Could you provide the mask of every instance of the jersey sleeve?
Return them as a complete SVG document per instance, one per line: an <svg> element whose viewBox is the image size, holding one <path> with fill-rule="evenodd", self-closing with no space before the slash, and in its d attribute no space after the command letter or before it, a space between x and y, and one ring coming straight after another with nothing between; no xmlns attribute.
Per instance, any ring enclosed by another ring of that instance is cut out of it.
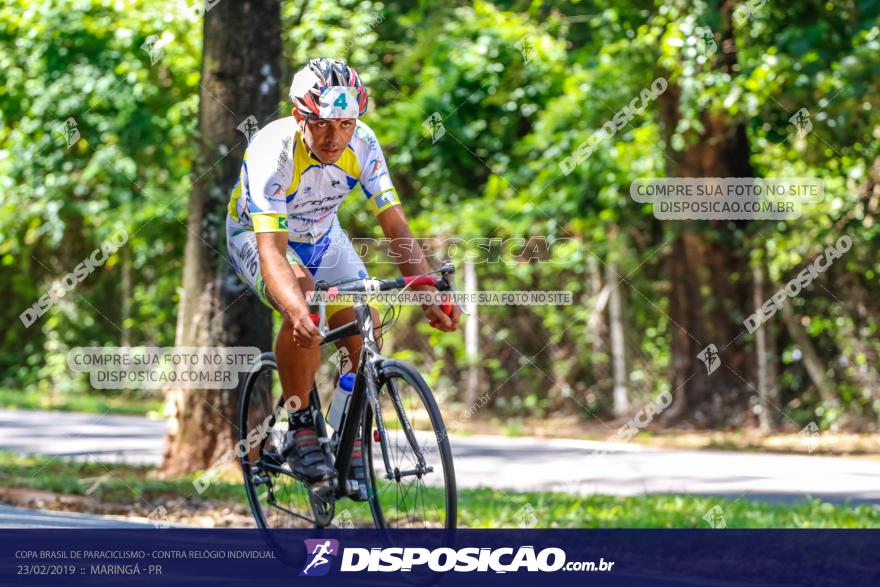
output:
<svg viewBox="0 0 880 587"><path fill-rule="evenodd" d="M291 184L292 174L291 152L293 139L288 137L282 140L255 141L248 147L243 165L243 174L247 191L247 211L252 220L254 232L287 232L287 214L286 193ZM270 140L275 137L265 137Z"/></svg>
<svg viewBox="0 0 880 587"><path fill-rule="evenodd" d="M400 204L395 187L392 182L382 150L374 133L370 128L361 123L356 131L361 139L361 145L359 149L359 156L361 171L359 181L370 208L376 216L387 209Z"/></svg>

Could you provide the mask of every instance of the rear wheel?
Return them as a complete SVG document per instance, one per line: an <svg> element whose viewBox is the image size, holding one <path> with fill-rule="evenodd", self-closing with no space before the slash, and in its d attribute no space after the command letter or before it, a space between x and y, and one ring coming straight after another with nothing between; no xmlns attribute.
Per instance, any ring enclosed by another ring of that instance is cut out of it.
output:
<svg viewBox="0 0 880 587"><path fill-rule="evenodd" d="M301 528L326 526L333 518L333 498L325 499L311 491L301 482L293 477L289 466L280 454L288 424L274 353L265 353L261 356L259 368L247 374L242 385L239 425L240 439L248 448L248 452L240 458L246 491L253 515L259 528Z"/></svg>
<svg viewBox="0 0 880 587"><path fill-rule="evenodd" d="M364 449L370 488L370 505L376 528L438 528L455 529L457 522L457 501L455 477L448 435L433 394L414 366L404 362L390 359L382 363L377 384L380 415L385 424L384 444L390 470L386 468L375 422L376 414L368 401L364 414Z"/></svg>

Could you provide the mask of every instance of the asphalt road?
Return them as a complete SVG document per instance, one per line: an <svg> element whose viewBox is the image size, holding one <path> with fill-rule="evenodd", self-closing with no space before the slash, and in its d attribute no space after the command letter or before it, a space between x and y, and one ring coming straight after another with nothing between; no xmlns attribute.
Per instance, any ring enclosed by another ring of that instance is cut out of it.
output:
<svg viewBox="0 0 880 587"><path fill-rule="evenodd" d="M147 522L137 522L109 516L99 516L66 512L56 512L5 506L0 504L0 528L76 528L95 529L118 528L153 528L154 524Z"/></svg>
<svg viewBox="0 0 880 587"><path fill-rule="evenodd" d="M656 449L635 445L572 440L551 440L525 437L459 436L451 434L458 487L488 486L501 489L562 491L581 494L633 495L674 492L768 500L792 500L809 496L837 502L849 499L854 503L880 503L880 461L837 457ZM0 410L0 449L70 458L100 460L107 462L157 463L161 460L164 423L140 417L49 412Z"/></svg>

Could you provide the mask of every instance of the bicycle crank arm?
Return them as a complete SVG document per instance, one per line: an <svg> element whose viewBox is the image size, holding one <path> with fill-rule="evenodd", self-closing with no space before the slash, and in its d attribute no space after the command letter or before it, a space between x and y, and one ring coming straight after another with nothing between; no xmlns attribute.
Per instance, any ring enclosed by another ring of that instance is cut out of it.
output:
<svg viewBox="0 0 880 587"><path fill-rule="evenodd" d="M259 467L277 474L281 474L289 476L294 477L290 470L285 469L281 466L261 460L254 466Z"/></svg>

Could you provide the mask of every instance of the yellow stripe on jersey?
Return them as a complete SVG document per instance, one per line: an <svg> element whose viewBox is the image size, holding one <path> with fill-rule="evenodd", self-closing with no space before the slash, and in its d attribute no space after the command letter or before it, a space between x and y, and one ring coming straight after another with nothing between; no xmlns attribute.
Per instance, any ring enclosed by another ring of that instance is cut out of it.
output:
<svg viewBox="0 0 880 587"><path fill-rule="evenodd" d="M320 163L310 156L309 151L305 144L301 133L297 131L293 149L293 169L294 171L291 183L286 193L288 196L295 192L299 186L302 173L312 165Z"/></svg>
<svg viewBox="0 0 880 587"><path fill-rule="evenodd" d="M241 180L236 185L232 191L231 196L228 206L228 213L232 219L237 222L239 221L239 217L237 213L237 203L241 195L242 189Z"/></svg>
<svg viewBox="0 0 880 587"><path fill-rule="evenodd" d="M346 147L339 159L335 164L337 166L341 169L348 175L353 178L360 178L360 168L355 151L349 146Z"/></svg>
<svg viewBox="0 0 880 587"><path fill-rule="evenodd" d="M296 146L294 150L294 168L295 172L290 187L287 192L287 196L291 194L298 188L301 176L310 166L323 164L322 162L312 156L305 144L301 133L297 133ZM350 146L346 146L344 151L335 165L351 177L356 178L360 177L360 167L355 152Z"/></svg>
<svg viewBox="0 0 880 587"><path fill-rule="evenodd" d="M370 209L373 211L374 215L377 215L387 209L400 204L396 191L393 187L374 195L368 199Z"/></svg>
<svg viewBox="0 0 880 587"><path fill-rule="evenodd" d="M260 233L265 232L288 232L287 216L285 214L273 213L253 213L251 216L253 222L254 232Z"/></svg>

